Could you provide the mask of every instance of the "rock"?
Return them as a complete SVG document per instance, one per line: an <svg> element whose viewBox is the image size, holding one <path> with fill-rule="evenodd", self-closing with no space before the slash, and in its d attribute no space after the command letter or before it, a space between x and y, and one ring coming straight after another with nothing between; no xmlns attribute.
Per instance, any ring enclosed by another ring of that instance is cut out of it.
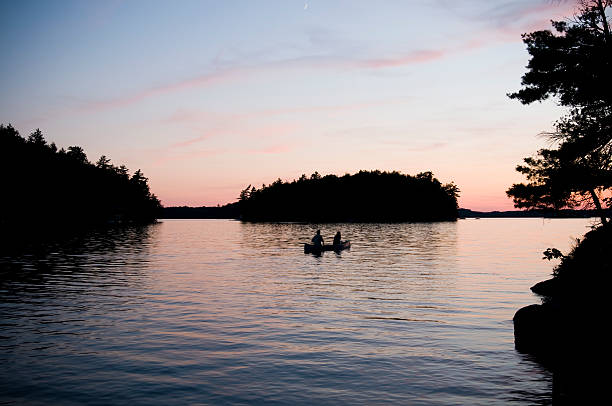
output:
<svg viewBox="0 0 612 406"><path fill-rule="evenodd" d="M517 311L513 318L514 325L515 345L516 349L520 352L526 352L541 355L545 355L551 352L555 343L555 317L553 307L548 305L533 304L522 308Z"/></svg>
<svg viewBox="0 0 612 406"><path fill-rule="evenodd" d="M594 306L589 302L572 302L571 305L550 302L541 305L535 304L524 307L518 310L513 318L516 350L520 352L529 354L530 359L535 360L553 373L553 403L573 405L582 404L598 404L609 395L608 374L602 372L608 366L607 359L608 338L606 334L607 316L602 314L602 309Z"/></svg>
<svg viewBox="0 0 612 406"><path fill-rule="evenodd" d="M558 278L553 278L540 282L531 287L531 291L539 295L543 296L552 297L558 292L560 284Z"/></svg>

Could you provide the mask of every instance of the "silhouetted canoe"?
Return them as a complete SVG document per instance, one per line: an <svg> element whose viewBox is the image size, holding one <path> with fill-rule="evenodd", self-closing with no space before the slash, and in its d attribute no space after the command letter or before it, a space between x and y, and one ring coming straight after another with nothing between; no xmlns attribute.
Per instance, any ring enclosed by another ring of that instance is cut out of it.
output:
<svg viewBox="0 0 612 406"><path fill-rule="evenodd" d="M309 253L319 253L323 251L341 251L345 249L350 248L351 245L349 240L344 241L337 245L327 244L320 247L315 247L314 245L306 243L304 245L304 253L308 254Z"/></svg>

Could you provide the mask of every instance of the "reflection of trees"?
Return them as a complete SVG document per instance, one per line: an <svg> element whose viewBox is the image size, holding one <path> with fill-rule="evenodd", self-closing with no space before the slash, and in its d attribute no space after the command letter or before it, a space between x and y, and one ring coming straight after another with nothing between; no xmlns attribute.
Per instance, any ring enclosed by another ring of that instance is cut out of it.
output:
<svg viewBox="0 0 612 406"><path fill-rule="evenodd" d="M270 248L292 249L301 247L301 243L310 241L317 229L323 227L322 232L325 241L331 241L336 231L341 231L344 239L348 239L364 249L373 250L368 254L377 255L376 251L381 251L385 254L396 253L389 255L390 259L400 253L419 256L426 260L433 260L437 258L448 258L455 254L456 246L456 222L410 223L329 223L322 226L315 224L291 223L241 223L241 231L242 243L251 248L263 250Z"/></svg>
<svg viewBox="0 0 612 406"><path fill-rule="evenodd" d="M0 288L5 292L4 299L20 301L20 297L40 293L46 297L52 294L86 295L91 289L97 289L101 284L114 286L137 287L141 276L140 269L147 261L153 233L158 225L111 228L74 235L53 238L49 240L25 243L19 242L13 244L5 243L0 250Z"/></svg>
<svg viewBox="0 0 612 406"><path fill-rule="evenodd" d="M296 248L303 249L301 244L305 242L309 242L316 229L314 225L301 224L295 223L241 223L240 231L242 243L252 249L257 250L289 249Z"/></svg>
<svg viewBox="0 0 612 406"><path fill-rule="evenodd" d="M431 334L448 316L448 310L453 308L448 299L455 295L457 244L457 222L387 224L365 223L300 224L241 223L241 253L249 264L246 274L251 282L247 292L257 298L268 298L263 305L250 310L272 317L282 317L300 329L302 318L320 320L309 327L324 331L330 322L335 330L356 336L367 337L373 330L356 327L389 322L406 323L401 329L384 331L387 337L404 335L407 330L417 329L420 334ZM331 240L336 231L341 231L343 238L353 242L352 250L339 253L327 252L320 257L304 254L301 242L309 240L319 227L325 240Z"/></svg>
<svg viewBox="0 0 612 406"><path fill-rule="evenodd" d="M511 401L515 401L521 404L538 405L546 405L557 404L554 393L555 383L555 378L551 371L531 356L523 354L519 354L520 359L521 371L516 371L516 374L528 372L532 379L536 379L541 383L547 383L544 385L529 385L529 382L521 386L510 391L508 398Z"/></svg>
<svg viewBox="0 0 612 406"><path fill-rule="evenodd" d="M241 234L242 254L246 256L257 255L259 263L265 261L262 257L280 257L278 261L286 261L289 272L320 272L311 257L302 255L304 242L309 242L317 229L321 227L324 240L331 240L336 231L341 231L343 239L351 240L353 245L350 252L344 252L338 255L332 252L325 253L324 257L342 257L340 263L324 261L326 272L337 271L337 280L344 280L348 276L355 277L363 282L374 275L394 280L395 286L373 283L372 287L383 289L395 289L401 285L409 285L418 279L418 283L429 289L437 289L436 286L447 282L444 274L452 275L456 266L457 236L457 222L434 222L432 223L332 223L321 226L314 224L282 223L241 223Z"/></svg>
<svg viewBox="0 0 612 406"><path fill-rule="evenodd" d="M518 353L523 362L533 364L532 368L539 374L544 375L552 381L548 391L543 393L534 393L527 390L514 392L518 400L529 400L531 404L540 405L560 404L564 405L599 404L599 400L607 397L607 382L604 382L605 376L594 364L591 359L587 361L583 359L580 363L572 362L562 357L552 360L527 353ZM586 352L580 356L589 357Z"/></svg>
<svg viewBox="0 0 612 406"><path fill-rule="evenodd" d="M134 344L133 335L146 324L140 323L136 328L132 318L141 316L138 308L149 285L150 274L147 270L154 233L158 225L117 228L49 240L43 243L17 244L0 248L0 289L2 296L0 303L0 321L2 325L0 363L4 367L0 377L0 398L11 403L96 403L90 390L83 391L80 385L86 386L106 371L112 370L119 375L126 370L116 366L124 361L116 354Z"/></svg>

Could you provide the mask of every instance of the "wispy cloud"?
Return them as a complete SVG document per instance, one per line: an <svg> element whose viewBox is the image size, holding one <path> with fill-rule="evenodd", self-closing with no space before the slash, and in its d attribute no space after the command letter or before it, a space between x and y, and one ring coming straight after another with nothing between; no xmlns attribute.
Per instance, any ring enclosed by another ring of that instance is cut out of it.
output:
<svg viewBox="0 0 612 406"><path fill-rule="evenodd" d="M364 60L361 65L368 68L375 69L403 66L408 65L422 63L440 59L446 56L448 52L447 50L430 50L418 50L410 52L404 55L398 55L394 57L377 59Z"/></svg>
<svg viewBox="0 0 612 406"><path fill-rule="evenodd" d="M489 9L478 16L477 19L486 22L490 27L490 32L496 34L501 35L504 40L516 40L518 34L538 30L551 28L550 23L550 19L559 19L573 16L576 10L576 3L573 1L544 1L538 2L531 1L527 2L517 2L509 3Z"/></svg>
<svg viewBox="0 0 612 406"><path fill-rule="evenodd" d="M183 141L174 143L169 146L169 148L174 148L187 147L197 143L199 143L214 137L217 136L226 134L226 131L219 129L210 130L204 131L202 135Z"/></svg>
<svg viewBox="0 0 612 406"><path fill-rule="evenodd" d="M414 129L406 128L396 128L377 126L363 126L365 127L347 128L327 134L332 137L345 137L353 139L359 139L361 143L365 142L367 143L372 142L379 146L386 146L396 148L401 148L402 151L409 151L413 152L434 150L443 148L449 145L449 140L435 139L436 138L416 136Z"/></svg>
<svg viewBox="0 0 612 406"><path fill-rule="evenodd" d="M551 16L556 14L565 16L570 15L574 12L576 5L574 1L545 1L535 2L531 0L527 2L511 2L501 5L496 5L480 15L481 19L486 20L496 26L504 26L524 22L527 20L542 20L549 21Z"/></svg>
<svg viewBox="0 0 612 406"><path fill-rule="evenodd" d="M466 18L485 22L489 28L463 40L463 44L446 47L400 51L387 56L377 56L362 58L355 58L358 47L343 43L346 49L330 48L327 54L308 54L304 56L267 61L264 55L251 55L245 60L258 61L247 66L238 62L220 61L221 53L211 62L211 70L199 75L136 91L109 99L89 102L82 106L83 111L97 111L118 108L141 102L148 99L182 91L213 86L219 84L244 80L260 72L268 72L276 70L301 69L311 70L358 69L373 70L395 68L431 62L445 58L456 53L480 47L495 41L520 40L517 33L546 27L551 15L571 15L574 10L574 2L530 2L510 2L490 8L475 16L471 14ZM321 37L330 33L316 31L310 34L310 41L317 43L322 42ZM449 9L459 14L459 7L450 2L442 2Z"/></svg>
<svg viewBox="0 0 612 406"><path fill-rule="evenodd" d="M280 154L288 152L292 149L292 146L288 144L277 144L273 145L259 149L251 149L244 152L255 155L264 154Z"/></svg>
<svg viewBox="0 0 612 406"><path fill-rule="evenodd" d="M129 105L142 101L149 98L166 94L178 91L201 87L209 86L240 77L244 72L239 68L229 68L174 82L138 91L119 97L106 100L89 102L81 106L83 111L96 111L123 107Z"/></svg>
<svg viewBox="0 0 612 406"><path fill-rule="evenodd" d="M215 71L183 80L157 86L109 99L84 103L81 107L81 111L99 111L124 107L152 98L176 92L208 87L223 83L244 80L260 72L292 69L321 70L344 69L378 69L422 63L442 58L449 52L445 50L417 50L391 57L383 58L359 59L344 58L320 56L316 55L270 62L259 65L225 68L220 68Z"/></svg>
<svg viewBox="0 0 612 406"><path fill-rule="evenodd" d="M163 156L153 160L153 166L160 166L165 164L169 162L189 160L191 159L215 156L227 153L229 151L226 149L199 149L197 150L192 150L183 152L171 153L164 152Z"/></svg>
<svg viewBox="0 0 612 406"><path fill-rule="evenodd" d="M190 110L192 111L180 110L165 118L161 121L172 123L189 124L208 122L218 123L237 122L253 118L265 118L283 115L306 113L325 113L339 111L350 111L388 105L402 104L407 102L409 98L374 100L372 101L330 105L306 106L256 110L247 112L229 113L224 113L201 110Z"/></svg>
<svg viewBox="0 0 612 406"><path fill-rule="evenodd" d="M450 144L447 142L431 142L423 143L412 141L390 140L383 140L380 144L400 147L404 147L401 150L413 152L428 151L440 149L445 147Z"/></svg>
<svg viewBox="0 0 612 406"><path fill-rule="evenodd" d="M353 103L334 105L292 107L273 109L265 109L246 112L228 113L214 112L202 110L180 110L161 120L161 122L195 128L198 136L171 144L167 148L176 148L189 147L216 137L222 137L239 136L244 139L259 139L288 136L301 128L296 123L276 123L271 125L255 126L251 124L253 120L265 120L273 117L296 114L323 113L350 111L405 103L407 99L402 99L393 99L377 100L369 102ZM211 127L207 129L200 128L207 125Z"/></svg>
<svg viewBox="0 0 612 406"><path fill-rule="evenodd" d="M216 156L230 153L235 154L258 155L267 155L282 154L291 151L293 147L293 144L287 143L278 143L259 148L239 148L241 147L225 148L202 149L200 148L183 150L181 151L174 151L169 150L157 151L158 158L153 160L153 166L160 166L171 162L182 161L186 161L200 158Z"/></svg>
<svg viewBox="0 0 612 406"><path fill-rule="evenodd" d="M235 137L240 138L243 142L249 139L261 140L265 139L282 138L288 137L299 128L296 124L279 123L268 125L255 127L241 128L219 128L203 131L202 135L178 142L172 144L167 147L170 149L189 147L208 140L213 137L221 137L226 138Z"/></svg>

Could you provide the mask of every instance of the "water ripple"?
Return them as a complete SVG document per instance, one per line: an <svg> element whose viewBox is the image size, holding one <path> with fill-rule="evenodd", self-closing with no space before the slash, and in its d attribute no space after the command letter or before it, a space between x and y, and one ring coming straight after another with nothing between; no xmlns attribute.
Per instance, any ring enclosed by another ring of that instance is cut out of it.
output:
<svg viewBox="0 0 612 406"><path fill-rule="evenodd" d="M317 225L295 224L250 224L231 221L168 221L152 226L93 233L47 244L16 247L0 252L0 363L0 404L395 404L538 404L550 402L551 376L544 368L514 352L511 318L516 308L536 301L527 288L550 274L550 264L539 261L543 250L553 245L563 249L587 230L587 220L486 219L426 224L337 224L324 226L324 237L329 240L338 229L353 242L351 250L319 256L305 255L301 244L313 235Z"/></svg>

